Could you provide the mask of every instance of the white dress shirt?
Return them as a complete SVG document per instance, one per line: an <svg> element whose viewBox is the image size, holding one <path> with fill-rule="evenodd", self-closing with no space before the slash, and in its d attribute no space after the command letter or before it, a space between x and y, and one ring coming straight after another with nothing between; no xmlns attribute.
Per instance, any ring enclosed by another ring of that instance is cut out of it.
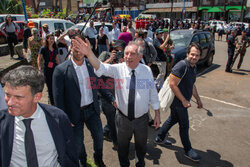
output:
<svg viewBox="0 0 250 167"><path fill-rule="evenodd" d="M111 35L113 39L111 40L117 40L120 34L120 32L119 28L116 27L112 29L111 34L113 35Z"/></svg>
<svg viewBox="0 0 250 167"><path fill-rule="evenodd" d="M103 31L103 33L107 35L108 37L109 33L109 30L107 26L104 26Z"/></svg>
<svg viewBox="0 0 250 167"><path fill-rule="evenodd" d="M30 118L34 118L31 122L31 130L32 128L35 143L38 161L38 165L42 167L60 167L60 165L57 160L58 156L54 141L51 134L44 112L41 107L37 104L37 108L35 112ZM26 129L24 124L22 120L26 118L21 116L17 116L16 118L15 116L14 133L13 146L10 167L23 167L27 166L26 155L25 150L24 139Z"/></svg>
<svg viewBox="0 0 250 167"><path fill-rule="evenodd" d="M97 32L95 28L89 27L87 27L85 31L85 34L90 38L96 38L96 36Z"/></svg>
<svg viewBox="0 0 250 167"><path fill-rule="evenodd" d="M81 93L81 105L80 107L88 105L92 103L93 101L93 95L92 90L90 84L90 79L88 71L86 64L86 62L84 59L84 63L80 66L79 66L74 62L72 58L71 59L72 62L77 75L78 80Z"/></svg>
<svg viewBox="0 0 250 167"><path fill-rule="evenodd" d="M135 118L136 118L140 117L148 112L149 105L151 105L152 109L156 110L160 108L160 103L158 98L158 94L156 88L154 84L154 81L151 69L145 65L139 63L135 70L136 83L135 98ZM128 114L128 103L129 91L130 81L132 73L132 69L131 69L124 63L110 65L110 64L101 63L100 68L96 71L95 72L97 76L99 76L104 75L115 79L115 93L117 104L117 106L122 113L127 116Z"/></svg>

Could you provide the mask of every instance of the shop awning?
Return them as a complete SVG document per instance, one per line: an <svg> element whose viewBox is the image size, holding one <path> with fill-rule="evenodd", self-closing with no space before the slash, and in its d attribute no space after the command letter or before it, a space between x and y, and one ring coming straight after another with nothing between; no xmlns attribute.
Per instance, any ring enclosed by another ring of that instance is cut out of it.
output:
<svg viewBox="0 0 250 167"><path fill-rule="evenodd" d="M219 12L223 12L225 11L221 8L217 7L214 7L210 9L206 12L212 12L210 13Z"/></svg>
<svg viewBox="0 0 250 167"><path fill-rule="evenodd" d="M212 8L213 7L201 6L203 7L198 7L198 9L199 11L204 10L208 10Z"/></svg>
<svg viewBox="0 0 250 167"><path fill-rule="evenodd" d="M241 10L243 8L240 6L226 6L226 10ZM243 9L246 10L246 7L244 5Z"/></svg>
<svg viewBox="0 0 250 167"><path fill-rule="evenodd" d="M151 8L146 10L142 13L164 13L171 12L171 8ZM188 12L197 12L197 7L189 7L185 8L185 11ZM173 8L172 12L182 12L183 8Z"/></svg>

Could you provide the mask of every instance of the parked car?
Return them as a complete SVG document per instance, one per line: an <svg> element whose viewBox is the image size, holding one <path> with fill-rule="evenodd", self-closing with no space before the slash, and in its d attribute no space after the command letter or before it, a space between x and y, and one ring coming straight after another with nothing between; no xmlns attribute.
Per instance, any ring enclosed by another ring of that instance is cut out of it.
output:
<svg viewBox="0 0 250 167"><path fill-rule="evenodd" d="M235 28L242 25L243 23L244 25L245 30L247 27L248 29L248 24L250 23L238 22L232 22L232 24Z"/></svg>
<svg viewBox="0 0 250 167"><path fill-rule="evenodd" d="M43 23L44 24L48 24L49 30L50 32L54 32L54 31L59 29L63 32L71 27L75 25L75 24L70 21L61 19L44 18L39 18L35 19L29 19L29 21L32 21L37 29L40 30L40 36L41 34L41 37L44 32L42 28Z"/></svg>
<svg viewBox="0 0 250 167"><path fill-rule="evenodd" d="M21 41L22 41L23 37L24 25L24 21L12 21L15 23L19 25L20 29L19 33L18 34L18 40ZM3 33L0 31L0 44L4 44L7 43L7 40ZM1 23L0 26L1 27L3 23Z"/></svg>
<svg viewBox="0 0 250 167"><path fill-rule="evenodd" d="M224 27L224 32L227 28L227 25L225 21L215 20L210 20L208 23L208 24L210 27L211 30L215 25L216 27L216 32L218 32L221 28L222 30L222 24Z"/></svg>
<svg viewBox="0 0 250 167"><path fill-rule="evenodd" d="M12 20L15 21L25 21L25 16L22 14L11 14ZM0 14L0 23L4 22L6 17L8 14Z"/></svg>
<svg viewBox="0 0 250 167"><path fill-rule="evenodd" d="M196 30L186 30L182 29L184 30L177 30L171 31L170 36L173 41L175 47L174 48L171 53L174 59L174 64L175 64L186 57L186 48L193 42L199 43L202 49L202 52L201 57L198 63L199 64L203 63L207 66L208 66L212 65L213 59L215 52L215 47L213 35L209 32L208 31Z"/></svg>
<svg viewBox="0 0 250 167"><path fill-rule="evenodd" d="M109 31L108 38L110 43L112 41L112 37L111 33L112 29L112 24L110 23L105 23L105 26L107 26ZM75 25L70 28L71 29L79 28L81 30L85 24L86 23L79 23ZM94 22L94 26L97 31L97 34L99 34L99 28L100 28L102 23L100 22ZM88 26L89 28L89 23L88 22L84 30L83 29L83 34Z"/></svg>

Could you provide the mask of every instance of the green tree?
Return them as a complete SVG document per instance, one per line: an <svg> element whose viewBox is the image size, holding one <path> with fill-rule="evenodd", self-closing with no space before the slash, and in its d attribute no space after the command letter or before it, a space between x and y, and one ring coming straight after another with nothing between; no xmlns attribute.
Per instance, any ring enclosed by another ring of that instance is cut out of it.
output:
<svg viewBox="0 0 250 167"><path fill-rule="evenodd" d="M21 1L11 0L0 0L0 14L23 14L23 10L22 3Z"/></svg>

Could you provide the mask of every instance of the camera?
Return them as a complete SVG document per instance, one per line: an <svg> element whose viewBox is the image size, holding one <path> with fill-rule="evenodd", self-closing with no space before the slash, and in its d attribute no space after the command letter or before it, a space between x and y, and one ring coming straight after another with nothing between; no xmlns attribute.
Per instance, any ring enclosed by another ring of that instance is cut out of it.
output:
<svg viewBox="0 0 250 167"><path fill-rule="evenodd" d="M116 59L114 60L116 64L117 63L118 63L120 58L123 58L124 56L124 52L122 51L117 50L116 55L115 53Z"/></svg>

